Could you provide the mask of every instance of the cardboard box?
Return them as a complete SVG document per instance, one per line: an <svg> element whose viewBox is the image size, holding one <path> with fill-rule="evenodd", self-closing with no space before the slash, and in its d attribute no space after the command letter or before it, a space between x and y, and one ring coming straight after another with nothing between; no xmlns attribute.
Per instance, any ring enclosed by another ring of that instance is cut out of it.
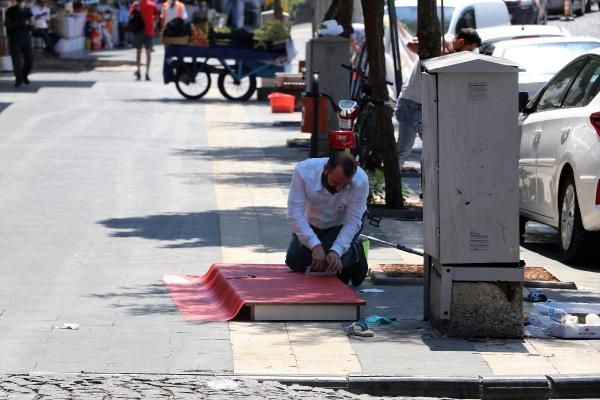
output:
<svg viewBox="0 0 600 400"><path fill-rule="evenodd" d="M79 37L71 38L61 38L55 46L54 50L61 54L63 54L81 51L85 49L85 39L84 35Z"/></svg>
<svg viewBox="0 0 600 400"><path fill-rule="evenodd" d="M80 37L84 35L84 29L86 21L87 14L83 13L75 13L68 15L58 15L53 18L51 22L52 30L56 33L63 38L73 38Z"/></svg>

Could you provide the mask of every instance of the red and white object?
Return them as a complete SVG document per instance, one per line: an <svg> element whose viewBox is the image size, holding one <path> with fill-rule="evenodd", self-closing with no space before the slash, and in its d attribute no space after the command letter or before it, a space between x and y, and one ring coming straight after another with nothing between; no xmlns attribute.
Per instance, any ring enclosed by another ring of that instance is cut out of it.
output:
<svg viewBox="0 0 600 400"><path fill-rule="evenodd" d="M339 130L330 131L328 137L328 144L331 151L343 151L354 152L357 145L357 140L355 132L353 130L355 121L358 115L359 111L358 103L352 100L341 100L338 104L338 109L337 113L339 126Z"/></svg>

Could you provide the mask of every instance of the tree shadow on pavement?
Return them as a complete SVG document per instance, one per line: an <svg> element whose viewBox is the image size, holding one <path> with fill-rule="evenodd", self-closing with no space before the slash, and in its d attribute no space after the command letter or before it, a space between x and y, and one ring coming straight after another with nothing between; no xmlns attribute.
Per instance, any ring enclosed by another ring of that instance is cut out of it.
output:
<svg viewBox="0 0 600 400"><path fill-rule="evenodd" d="M307 157L306 149L300 148L290 148L283 146L271 146L258 148L256 147L248 147L238 146L240 147L202 148L183 148L174 150L173 155L192 159L225 161L227 160L249 162L277 162L277 165L288 164L292 165Z"/></svg>
<svg viewBox="0 0 600 400"><path fill-rule="evenodd" d="M223 128L240 129L252 129L261 130L270 129L277 130L277 132L282 132L297 133L299 130L299 125L280 125L280 122L222 122L218 125Z"/></svg>
<svg viewBox="0 0 600 400"><path fill-rule="evenodd" d="M278 186L286 190L290 185L292 174L290 170L290 173L250 173L242 172L234 174L214 174L196 173L174 174L169 175L177 177L183 178L185 184L194 185L211 183L215 183L227 185L249 185L253 187L265 187L272 188Z"/></svg>
<svg viewBox="0 0 600 400"><path fill-rule="evenodd" d="M13 103L1 102L0 103L0 113L2 112L12 104Z"/></svg>
<svg viewBox="0 0 600 400"><path fill-rule="evenodd" d="M235 220L237 225L241 228L257 222L257 215L260 220L261 232L265 233L264 237L248 234L238 241L243 242L242 247L260 247L263 252L283 251L281 245L268 242L269 238L278 235L268 235L269 227L281 231L281 224L285 222L286 216L286 209L282 207L245 207L240 209L230 210L209 210L200 212L182 213L169 213L136 217L114 218L98 221L98 223L112 230L110 237L131 238L141 238L159 241L163 243L160 247L167 249L213 247L221 246L220 218Z"/></svg>
<svg viewBox="0 0 600 400"><path fill-rule="evenodd" d="M47 81L49 80L31 80L30 85L23 85L17 88L14 87L14 80L0 80L0 92L29 93L36 93L42 88L46 88L50 87L57 88L92 88L97 81L92 81L84 80L80 81L74 80L69 81L65 80Z"/></svg>
<svg viewBox="0 0 600 400"><path fill-rule="evenodd" d="M175 104L179 104L184 105L195 106L215 104L223 104L230 103L230 101L225 99L220 99L216 98L212 99L203 99L193 100L187 99L183 98L129 98L121 100L125 102L142 103L152 103Z"/></svg>
<svg viewBox="0 0 600 400"><path fill-rule="evenodd" d="M169 293L163 282L145 285L121 287L116 291L99 294L90 294L89 297L105 300L109 300L116 301L109 305L115 308L125 310L128 314L137 316L155 314L177 314L179 312L175 304L171 301Z"/></svg>

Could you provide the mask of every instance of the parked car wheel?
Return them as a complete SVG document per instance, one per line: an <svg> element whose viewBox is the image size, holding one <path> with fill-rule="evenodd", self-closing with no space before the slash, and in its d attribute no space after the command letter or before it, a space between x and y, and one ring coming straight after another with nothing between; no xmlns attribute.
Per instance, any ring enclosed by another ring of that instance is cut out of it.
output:
<svg viewBox="0 0 600 400"><path fill-rule="evenodd" d="M560 257L563 262L573 262L578 260L583 254L585 247L586 232L582 224L575 184L572 175L569 175L562 184L559 199L559 214L560 218L559 223L559 227L560 239L559 243L560 251Z"/></svg>

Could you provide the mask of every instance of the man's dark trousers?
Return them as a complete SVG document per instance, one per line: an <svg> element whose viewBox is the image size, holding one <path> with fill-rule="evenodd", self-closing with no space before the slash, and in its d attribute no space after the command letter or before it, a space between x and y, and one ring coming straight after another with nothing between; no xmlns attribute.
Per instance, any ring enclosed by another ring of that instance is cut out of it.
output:
<svg viewBox="0 0 600 400"><path fill-rule="evenodd" d="M12 42L9 44L16 84L22 84L32 70L33 64L33 52L30 39L28 41L20 43L18 42Z"/></svg>
<svg viewBox="0 0 600 400"><path fill-rule="evenodd" d="M48 29L42 28L37 28L32 31L32 36L41 38L44 42L45 46L45 51L52 54L56 54L54 47L59 40L59 36L54 33L50 33Z"/></svg>
<svg viewBox="0 0 600 400"><path fill-rule="evenodd" d="M286 259L286 265L293 270L297 272L304 272L311 265L312 259L312 250L301 244L296 234L292 234L292 240L287 250ZM319 229L311 227L319 239L326 254L331 249L342 227L342 225L325 229ZM354 267L357 262L357 256L352 245L341 257L342 264L344 269ZM354 243L360 233L360 230L351 242Z"/></svg>

